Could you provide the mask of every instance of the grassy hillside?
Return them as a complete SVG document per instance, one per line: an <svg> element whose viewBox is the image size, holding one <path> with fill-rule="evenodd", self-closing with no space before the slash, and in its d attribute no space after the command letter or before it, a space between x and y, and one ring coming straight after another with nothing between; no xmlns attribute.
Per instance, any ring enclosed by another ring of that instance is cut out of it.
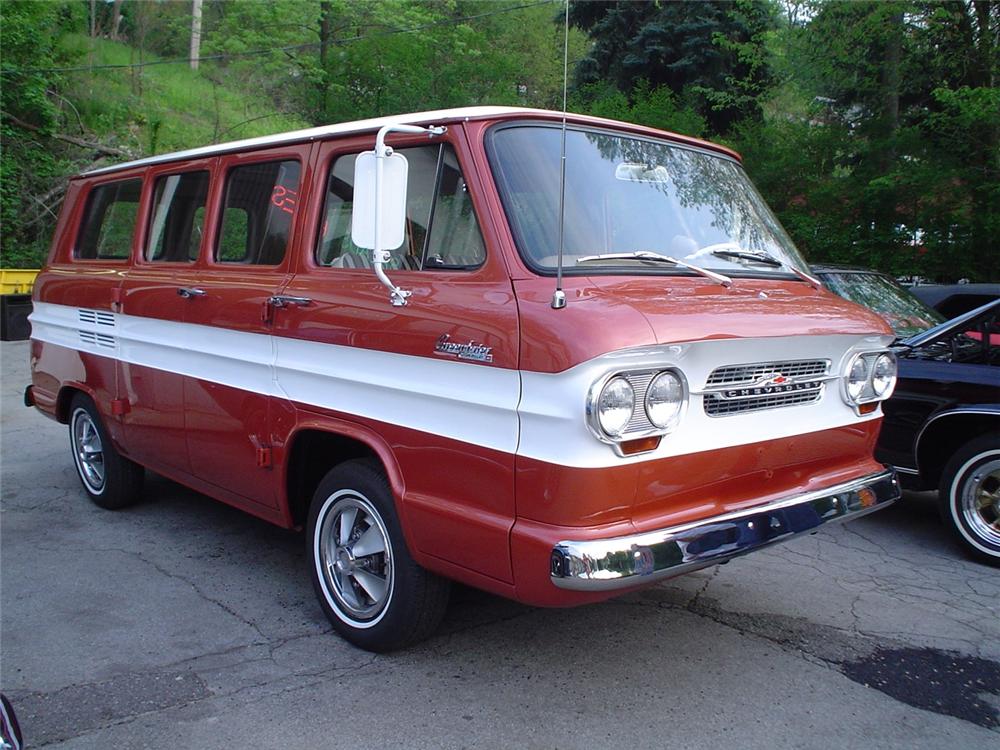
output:
<svg viewBox="0 0 1000 750"><path fill-rule="evenodd" d="M285 131L309 126L307 122L293 114L276 111L275 106L257 93L233 90L231 81L224 87L213 81L216 66L206 62L199 71L193 71L185 64L148 65L142 68L105 69L67 74L66 98L73 103L85 129L137 155L151 155L218 142ZM75 53L80 65L89 65L92 56L94 65L126 65L140 62L139 51L123 43L102 39L93 40L82 34L69 34L60 39L60 46ZM143 62L157 61L157 57L147 54L142 57ZM67 108L66 119L73 120L77 115Z"/></svg>

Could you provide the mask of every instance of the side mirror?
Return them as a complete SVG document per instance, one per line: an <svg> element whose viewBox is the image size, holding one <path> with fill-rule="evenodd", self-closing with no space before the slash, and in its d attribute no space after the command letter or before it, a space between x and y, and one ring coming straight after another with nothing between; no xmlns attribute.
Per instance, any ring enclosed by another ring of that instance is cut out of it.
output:
<svg viewBox="0 0 1000 750"><path fill-rule="evenodd" d="M396 249L402 245L405 237L406 201L408 174L408 161L403 155L395 152L382 159L381 190L377 192L376 186L377 158L375 151L361 153L357 156L355 167L351 238L356 247L382 251ZM381 200L381 211L377 206Z"/></svg>

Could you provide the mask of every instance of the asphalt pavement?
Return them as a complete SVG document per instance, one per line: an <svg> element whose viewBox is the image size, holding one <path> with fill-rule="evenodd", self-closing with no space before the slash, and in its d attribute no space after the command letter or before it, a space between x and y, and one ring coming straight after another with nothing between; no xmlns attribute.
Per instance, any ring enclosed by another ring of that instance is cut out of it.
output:
<svg viewBox="0 0 1000 750"><path fill-rule="evenodd" d="M13 702L30 747L69 748L644 748L945 748L949 750L1000 748L1000 571L965 559L948 537L929 495L915 495L880 513L609 602L570 610L534 609L458 587L439 635L407 651L379 657L356 649L333 635L312 593L305 566L303 539L156 476L148 476L143 503L122 512L102 511L88 502L73 469L66 428L21 405L28 378L26 342L2 343L0 463L0 688Z"/></svg>

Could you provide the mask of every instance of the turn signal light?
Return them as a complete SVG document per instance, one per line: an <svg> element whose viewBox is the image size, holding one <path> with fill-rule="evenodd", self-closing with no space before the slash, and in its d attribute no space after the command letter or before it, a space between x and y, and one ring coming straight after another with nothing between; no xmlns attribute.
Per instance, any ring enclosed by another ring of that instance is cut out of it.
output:
<svg viewBox="0 0 1000 750"><path fill-rule="evenodd" d="M620 450L625 455L632 455L655 450L658 446L662 436L651 436L647 437L624 441L620 443Z"/></svg>
<svg viewBox="0 0 1000 750"><path fill-rule="evenodd" d="M876 410L878 406L878 402L870 402L868 403L861 404L857 407L859 414L863 415L872 413Z"/></svg>

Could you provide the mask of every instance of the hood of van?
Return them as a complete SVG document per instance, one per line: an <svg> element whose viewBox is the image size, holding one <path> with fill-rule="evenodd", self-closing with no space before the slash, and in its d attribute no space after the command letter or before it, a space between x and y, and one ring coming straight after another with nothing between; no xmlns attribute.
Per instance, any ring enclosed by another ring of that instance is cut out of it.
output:
<svg viewBox="0 0 1000 750"><path fill-rule="evenodd" d="M625 277L617 276L571 277L564 279L567 306L557 311L550 306L556 280L540 277L513 281L519 307L521 330L521 369L555 373L605 353L633 347L714 339L849 334L892 334L885 321L872 311L804 282L737 278L730 289L703 278L672 276Z"/></svg>

